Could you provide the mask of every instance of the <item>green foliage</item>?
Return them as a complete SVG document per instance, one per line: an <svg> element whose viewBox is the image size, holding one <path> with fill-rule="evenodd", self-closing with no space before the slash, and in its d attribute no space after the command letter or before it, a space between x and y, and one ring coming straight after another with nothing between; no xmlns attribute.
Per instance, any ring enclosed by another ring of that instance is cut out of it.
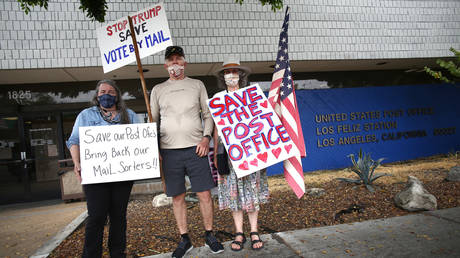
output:
<svg viewBox="0 0 460 258"><path fill-rule="evenodd" d="M99 1L91 0L80 0L81 6L78 8L80 9L84 12L86 12L86 16L92 20L93 21L95 21L104 22L105 20L106 11L108 8L106 1L107 0L97 0Z"/></svg>
<svg viewBox="0 0 460 258"><path fill-rule="evenodd" d="M450 51L453 52L456 57L456 61L446 61L439 59L436 61L438 65L446 70L450 73L450 78L442 73L441 71L437 71L433 70L428 67L424 66L424 71L436 79L449 83L453 83L458 82L460 81L460 52L454 49L455 48L450 48Z"/></svg>
<svg viewBox="0 0 460 258"><path fill-rule="evenodd" d="M81 4L79 8L80 9L87 14L85 15L93 21L104 22L105 14L106 16L106 11L108 7L105 0L80 0ZM37 6L45 8L47 11L49 0L17 0L20 4L22 10L27 14L30 12L30 8Z"/></svg>
<svg viewBox="0 0 460 258"><path fill-rule="evenodd" d="M261 2L262 6L266 6L264 5L269 4L271 5L271 9L275 12L277 11L275 10L281 10L283 6L283 1L281 0L258 0ZM244 0L235 0L235 2L240 4L241 5L243 4Z"/></svg>
<svg viewBox="0 0 460 258"><path fill-rule="evenodd" d="M87 14L85 15L93 21L104 22L105 18L106 12L108 8L106 0L80 0L81 4L79 8L80 9ZM30 7L39 6L45 8L47 11L49 0L17 0L20 4L23 11L27 14L30 12ZM271 5L271 9L274 11L282 9L283 5L283 0L259 0L263 6L267 4ZM243 4L244 0L235 0L236 3Z"/></svg>
<svg viewBox="0 0 460 258"><path fill-rule="evenodd" d="M30 12L30 7L38 6L42 7L46 9L48 8L48 0L18 0L18 1L20 4L22 10L27 14Z"/></svg>
<svg viewBox="0 0 460 258"><path fill-rule="evenodd" d="M349 154L348 157L350 157L352 164L351 170L356 173L359 177L359 179L339 178L336 179L341 181L359 184L364 184L369 191L374 192L374 188L372 187L372 183L377 179L383 176L390 176L389 174L383 173L378 173L374 174L375 169L379 166L383 160L383 157L375 161L371 159L370 154L363 153L360 148L358 155L358 160L355 160L355 154Z"/></svg>

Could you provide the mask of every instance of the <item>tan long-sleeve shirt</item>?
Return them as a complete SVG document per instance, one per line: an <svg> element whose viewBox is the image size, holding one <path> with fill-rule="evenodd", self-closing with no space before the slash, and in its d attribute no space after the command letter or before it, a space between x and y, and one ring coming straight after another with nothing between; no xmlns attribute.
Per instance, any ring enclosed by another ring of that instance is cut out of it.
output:
<svg viewBox="0 0 460 258"><path fill-rule="evenodd" d="M195 146L200 142L205 135L212 135L213 125L213 121L206 103L208 98L205 85L199 80L186 77L182 80L168 80L153 87L150 98L150 103L153 121L160 124L160 148L167 149L173 149L190 147Z"/></svg>

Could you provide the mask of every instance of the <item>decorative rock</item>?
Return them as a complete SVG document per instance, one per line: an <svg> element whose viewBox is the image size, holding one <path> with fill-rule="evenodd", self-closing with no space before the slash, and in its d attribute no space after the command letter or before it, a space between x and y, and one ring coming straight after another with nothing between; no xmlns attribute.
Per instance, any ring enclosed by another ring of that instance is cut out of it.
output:
<svg viewBox="0 0 460 258"><path fill-rule="evenodd" d="M187 191L185 195L185 201L187 202L198 203L199 201L196 193L194 192Z"/></svg>
<svg viewBox="0 0 460 258"><path fill-rule="evenodd" d="M167 197L166 194L162 193L164 194L160 194L154 197L152 201L152 206L155 207L159 207L163 206L172 205L172 197Z"/></svg>
<svg viewBox="0 0 460 258"><path fill-rule="evenodd" d="M449 181L460 181L460 166L453 166L448 173L446 180Z"/></svg>
<svg viewBox="0 0 460 258"><path fill-rule="evenodd" d="M191 184L190 180L188 176L185 176L185 186L187 191L190 191L191 189Z"/></svg>
<svg viewBox="0 0 460 258"><path fill-rule="evenodd" d="M395 204L399 207L406 210L410 211L429 210L435 210L437 207L437 201L435 196L431 194L424 188L422 183L415 177L409 175L408 182L405 188L394 197Z"/></svg>
<svg viewBox="0 0 460 258"><path fill-rule="evenodd" d="M322 188L310 188L306 190L307 193L312 196L320 196L324 194L325 194L325 190Z"/></svg>

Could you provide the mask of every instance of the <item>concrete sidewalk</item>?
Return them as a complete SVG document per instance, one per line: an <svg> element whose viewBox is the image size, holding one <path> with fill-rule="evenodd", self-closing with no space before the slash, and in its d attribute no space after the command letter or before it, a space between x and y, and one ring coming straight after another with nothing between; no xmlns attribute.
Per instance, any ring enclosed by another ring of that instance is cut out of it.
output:
<svg viewBox="0 0 460 258"><path fill-rule="evenodd" d="M460 207L420 213L412 215L330 226L263 235L261 237L265 242L265 248L259 251L253 251L250 247L250 241L246 242L243 250L239 252L230 251L229 242L224 243L225 252L218 254L211 254L207 247L194 248L185 257L324 257L346 257L350 256L359 257L460 257ZM149 256L155 258L171 257L171 253Z"/></svg>
<svg viewBox="0 0 460 258"><path fill-rule="evenodd" d="M186 257L346 257L350 256L361 257L460 257L460 207L398 217L324 227L261 235L266 247L259 251L252 251L248 240L241 252L231 252L229 245L231 241L224 243L226 249L224 253L212 255L207 247L194 248ZM63 231L72 231L77 225L71 225L82 223L86 209L86 202L80 202L65 204L59 200L43 202L13 205L0 207L0 256L20 257L29 256L33 254L43 258L65 238ZM171 257L171 253L166 253L149 257L157 258L166 257Z"/></svg>
<svg viewBox="0 0 460 258"><path fill-rule="evenodd" d="M76 218L80 216L86 209L86 202L81 202L65 203L61 200L51 200L38 202L4 205L0 206L0 257L27 257L35 253L38 248L52 239L64 228Z"/></svg>

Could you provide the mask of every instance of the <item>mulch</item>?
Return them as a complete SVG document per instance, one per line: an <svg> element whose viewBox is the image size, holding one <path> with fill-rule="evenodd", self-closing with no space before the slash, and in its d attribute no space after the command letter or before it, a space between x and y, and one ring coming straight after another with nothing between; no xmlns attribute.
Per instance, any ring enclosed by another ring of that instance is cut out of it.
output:
<svg viewBox="0 0 460 258"><path fill-rule="evenodd" d="M319 186L325 189L326 194L319 196L312 196L306 195L300 199L296 198L292 191L279 190L271 193L270 202L263 205L259 214L259 232L263 234L361 221L407 215L415 212L404 211L394 205L393 197L405 187L405 183L381 184L375 183L376 189L374 193L370 192L363 186L333 180ZM153 208L150 200L131 200L128 207L127 251L128 255L134 257L152 255L173 251L179 239L171 206L157 208ZM460 182L449 182L444 180L447 171L432 170L419 173L433 173L437 175L434 179L423 181L425 188L437 198L438 209L442 209L460 206ZM84 240L84 229L82 225L53 251L50 257L80 257ZM220 241L227 241L232 239L233 227L233 220L230 212L226 210L222 211L218 210L218 204L215 200L214 215L214 229ZM194 246L203 246L204 242L202 225L199 205L195 203L188 203L188 210L189 232ZM106 225L104 241L104 257L108 257L107 240L107 227ZM245 216L245 229L249 229L249 225Z"/></svg>

